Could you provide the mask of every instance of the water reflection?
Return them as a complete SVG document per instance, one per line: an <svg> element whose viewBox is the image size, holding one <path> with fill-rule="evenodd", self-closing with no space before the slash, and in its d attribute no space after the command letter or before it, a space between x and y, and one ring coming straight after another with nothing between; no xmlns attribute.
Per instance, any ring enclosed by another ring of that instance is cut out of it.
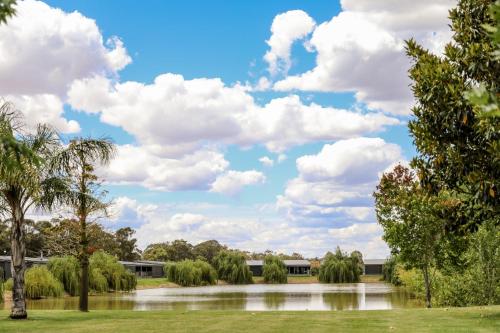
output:
<svg viewBox="0 0 500 333"><path fill-rule="evenodd" d="M237 310L256 311L279 310L366 310L399 308L416 306L404 291L383 283L374 283L366 284L304 284L276 285L216 286L190 288L164 288L143 290L122 294L110 294L99 296L90 296L89 301L89 309L119 309L145 311L150 310ZM57 299L30 300L27 305L29 309L78 309L78 297L66 297ZM5 303L4 308L10 308L10 303Z"/></svg>

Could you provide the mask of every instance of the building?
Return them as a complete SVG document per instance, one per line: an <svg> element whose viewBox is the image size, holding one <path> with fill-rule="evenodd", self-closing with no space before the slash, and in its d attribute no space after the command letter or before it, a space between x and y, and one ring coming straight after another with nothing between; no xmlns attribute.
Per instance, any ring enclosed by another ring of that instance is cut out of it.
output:
<svg viewBox="0 0 500 333"><path fill-rule="evenodd" d="M283 260L286 267L289 275L310 275L311 263L307 260ZM247 260L246 262L253 274L253 276L262 276L263 272L263 260Z"/></svg>
<svg viewBox="0 0 500 333"><path fill-rule="evenodd" d="M3 273L3 279L4 281L12 277L11 268L11 257L9 256L0 256L0 268L2 269ZM48 263L48 259L43 257L33 258L27 257L25 259L27 268L34 266L32 265L44 265Z"/></svg>
<svg viewBox="0 0 500 333"><path fill-rule="evenodd" d="M164 262L154 261L136 261L132 262L124 261L119 261L124 267L133 273L138 277L144 277L159 278L164 276Z"/></svg>
<svg viewBox="0 0 500 333"><path fill-rule="evenodd" d="M363 274L368 275L382 275L383 273L383 267L384 265L387 261L387 259L364 259L363 262L364 262L363 267Z"/></svg>

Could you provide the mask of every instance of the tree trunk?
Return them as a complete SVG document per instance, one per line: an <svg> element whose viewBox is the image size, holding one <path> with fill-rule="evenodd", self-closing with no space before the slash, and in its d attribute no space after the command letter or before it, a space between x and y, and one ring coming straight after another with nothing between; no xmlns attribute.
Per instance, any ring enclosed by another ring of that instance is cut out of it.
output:
<svg viewBox="0 0 500 333"><path fill-rule="evenodd" d="M24 231L24 217L20 206L13 209L13 216L11 235L11 267L13 283L12 295L13 301L10 317L13 319L23 319L27 318L25 295L24 274L26 269L25 256Z"/></svg>
<svg viewBox="0 0 500 333"><path fill-rule="evenodd" d="M89 281L89 254L87 233L86 226L86 219L82 217L80 219L80 226L81 230L80 241L81 248L80 249L80 258L81 274L80 287L79 306L79 310L84 312L88 312L88 303Z"/></svg>
<svg viewBox="0 0 500 333"><path fill-rule="evenodd" d="M429 274L428 267L426 264L423 269L424 280L426 292L426 306L427 308L431 308L432 304L431 303L431 290Z"/></svg>

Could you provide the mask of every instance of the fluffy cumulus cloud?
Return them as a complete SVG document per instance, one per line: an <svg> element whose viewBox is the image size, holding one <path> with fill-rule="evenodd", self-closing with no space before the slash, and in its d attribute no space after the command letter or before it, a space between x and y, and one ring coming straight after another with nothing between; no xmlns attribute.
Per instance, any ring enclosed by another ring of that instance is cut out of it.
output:
<svg viewBox="0 0 500 333"><path fill-rule="evenodd" d="M335 92L353 91L358 101L365 103L372 109L379 109L396 114L409 114L413 99L409 86L410 82L407 75L410 63L404 52L404 40L414 38L435 52L440 53L443 49L444 45L451 37L451 32L448 26L448 10L457 3L453 0L427 0L423 1L397 0L372 1L368 0L341 0L342 11L330 20L319 25L315 28L307 45L309 50L314 50L317 54L315 67L304 73L287 77L275 83L274 88L281 91L298 90Z"/></svg>
<svg viewBox="0 0 500 333"><path fill-rule="evenodd" d="M62 101L58 96L50 94L38 94L34 95L8 95L4 96L3 101L7 101L11 103L24 114L24 121L29 128L32 129L36 127L36 125L42 123L51 125L63 133L75 133L80 131L80 127L77 121L64 119L64 106Z"/></svg>
<svg viewBox="0 0 500 333"><path fill-rule="evenodd" d="M120 127L137 138L141 144L155 147L158 154L177 156L192 152L209 143L216 144L236 144L242 146L264 144L271 152L281 152L293 146L319 140L331 140L354 137L367 133L382 131L387 126L400 124L396 118L389 117L377 112L363 113L321 106L313 103L305 104L295 95L274 99L262 106L256 103L252 97L239 85L228 87L219 79L200 79L186 80L180 75L164 74L157 77L151 85L132 81L121 83L113 83L108 79L99 76L74 82L69 92L69 102L74 108L91 113L98 113L103 122Z"/></svg>
<svg viewBox="0 0 500 333"><path fill-rule="evenodd" d="M396 144L388 143L379 138L356 138L345 140L340 140L333 144L326 144L318 154L304 156L297 159L297 168L300 176L289 181L283 195L278 196L277 206L286 213L291 220L306 221L313 224L326 225L332 224L338 227L344 227L357 221L366 221L373 220L373 204L371 195L381 174L390 166L399 161L404 161L400 147Z"/></svg>
<svg viewBox="0 0 500 333"><path fill-rule="evenodd" d="M16 15L0 26L0 94L8 101L14 103L19 110L25 114L28 125L32 125L38 122L47 122L62 132L69 133L79 132L79 125L76 121L64 119L63 105L68 87L76 79L81 79L95 75L116 76L117 72L132 61L121 41L116 36L105 41L94 20L88 18L77 12L68 13L52 7L40 1L26 0L17 2Z"/></svg>
<svg viewBox="0 0 500 333"><path fill-rule="evenodd" d="M268 69L271 74L274 75L280 72L287 73L291 65L291 60L290 56L292 44L296 41L304 38L312 31L315 26L315 22L308 14L301 10L293 10L277 15L274 19L271 28L271 36L267 43L271 49L264 55L264 60L268 63L269 67Z"/></svg>
<svg viewBox="0 0 500 333"><path fill-rule="evenodd" d="M213 183L211 189L212 192L222 193L231 196L233 196L239 193L245 185L251 185L255 184L264 183L266 179L263 173L254 170L246 171L237 171L231 170L226 173L219 176Z"/></svg>
<svg viewBox="0 0 500 333"><path fill-rule="evenodd" d="M268 157L268 156L264 156L260 158L259 157L259 162L264 166L268 167L272 167L274 164L274 160Z"/></svg>

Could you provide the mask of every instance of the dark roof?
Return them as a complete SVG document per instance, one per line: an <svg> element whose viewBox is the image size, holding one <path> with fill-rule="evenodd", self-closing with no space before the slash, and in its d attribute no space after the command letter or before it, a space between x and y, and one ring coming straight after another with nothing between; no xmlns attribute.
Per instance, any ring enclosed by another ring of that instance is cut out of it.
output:
<svg viewBox="0 0 500 333"><path fill-rule="evenodd" d="M306 260L283 260L284 264L287 266L310 266L310 261ZM248 266L263 266L263 260L247 260L246 262Z"/></svg>
<svg viewBox="0 0 500 333"><path fill-rule="evenodd" d="M387 259L364 259L363 262L366 265L382 265L386 263L387 261Z"/></svg>
<svg viewBox="0 0 500 333"><path fill-rule="evenodd" d="M31 257L27 257L24 259L28 262L33 263L46 264L49 260L48 258L42 257L33 258ZM9 262L11 261L11 256L0 256L0 261Z"/></svg>
<svg viewBox="0 0 500 333"><path fill-rule="evenodd" d="M163 262L159 262L149 261L151 262L143 261L137 261L133 262L127 261L117 261L123 265L128 266L148 266L146 267L161 266L161 268L164 264Z"/></svg>

